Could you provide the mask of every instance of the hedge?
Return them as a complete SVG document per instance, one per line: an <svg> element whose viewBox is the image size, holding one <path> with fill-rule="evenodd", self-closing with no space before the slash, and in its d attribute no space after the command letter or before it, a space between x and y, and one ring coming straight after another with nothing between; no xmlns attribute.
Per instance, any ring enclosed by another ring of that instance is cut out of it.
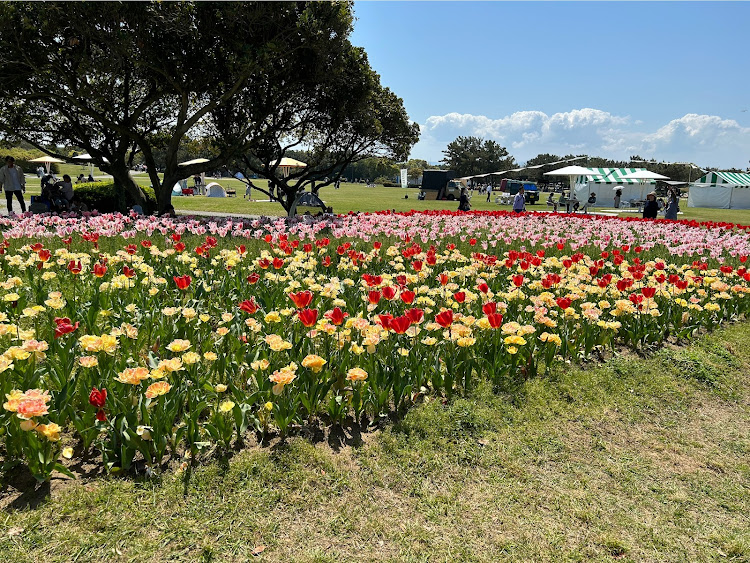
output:
<svg viewBox="0 0 750 563"><path fill-rule="evenodd" d="M112 182L94 182L92 183L80 183L74 185L74 196L80 201L86 204L90 211L96 210L102 213L121 211L125 211L136 203L128 193L118 187ZM146 197L146 204L143 209L144 213L152 213L157 208L155 193L151 187L140 186Z"/></svg>
<svg viewBox="0 0 750 563"><path fill-rule="evenodd" d="M10 148L0 149L0 157L2 160L0 167L5 165L5 157L12 156L15 160L15 165L21 168L25 174L35 175L40 163L34 163L29 161L44 155L44 154L34 150L26 150L18 147ZM57 163L51 163L51 171L59 175L59 167Z"/></svg>

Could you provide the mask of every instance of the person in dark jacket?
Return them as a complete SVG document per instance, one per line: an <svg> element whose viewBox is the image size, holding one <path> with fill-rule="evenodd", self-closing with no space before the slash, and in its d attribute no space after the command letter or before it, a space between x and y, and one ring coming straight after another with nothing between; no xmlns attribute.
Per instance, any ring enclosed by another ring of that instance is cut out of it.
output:
<svg viewBox="0 0 750 563"><path fill-rule="evenodd" d="M655 193L652 192L647 195L646 202L644 206L643 213L643 219L656 219L659 209Z"/></svg>
<svg viewBox="0 0 750 563"><path fill-rule="evenodd" d="M458 211L469 211L471 208L468 194L466 188L461 188Z"/></svg>

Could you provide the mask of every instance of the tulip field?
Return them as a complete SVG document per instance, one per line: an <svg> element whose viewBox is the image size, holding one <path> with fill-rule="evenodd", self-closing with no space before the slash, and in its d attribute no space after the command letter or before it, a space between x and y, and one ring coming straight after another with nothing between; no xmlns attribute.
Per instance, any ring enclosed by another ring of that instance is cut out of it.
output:
<svg viewBox="0 0 750 563"><path fill-rule="evenodd" d="M621 349L647 352L746 316L750 301L750 231L735 224L658 221L546 214L428 212L357 214L287 224L284 219L207 221L116 215L1 219L0 274L0 382L5 400L0 415L0 444L5 472L23 463L39 482L49 480L54 471L70 475L68 459L91 455L109 472L128 471L140 462L152 471L171 460L200 459L205 453L237 447L247 435L286 437L313 419L329 427L349 421L370 425L427 397L462 396L484 381L504 390L522 381L544 377L555 364L600 359Z"/></svg>

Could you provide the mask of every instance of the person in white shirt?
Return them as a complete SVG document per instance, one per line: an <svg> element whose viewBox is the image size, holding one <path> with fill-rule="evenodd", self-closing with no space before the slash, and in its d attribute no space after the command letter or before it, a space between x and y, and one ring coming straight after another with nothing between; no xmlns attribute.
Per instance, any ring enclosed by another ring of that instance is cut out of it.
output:
<svg viewBox="0 0 750 563"><path fill-rule="evenodd" d="M22 212L26 212L26 207L23 195L25 191L25 177L21 168L15 166L15 159L11 156L6 156L5 160L6 165L0 168L0 189L4 189L6 194L8 214L12 214L12 199L14 193L21 206Z"/></svg>

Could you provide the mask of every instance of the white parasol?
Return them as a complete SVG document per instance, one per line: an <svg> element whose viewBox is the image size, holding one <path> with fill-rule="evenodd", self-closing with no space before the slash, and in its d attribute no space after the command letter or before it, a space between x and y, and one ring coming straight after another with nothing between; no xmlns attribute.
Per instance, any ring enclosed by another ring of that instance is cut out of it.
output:
<svg viewBox="0 0 750 563"><path fill-rule="evenodd" d="M640 199L643 200L643 193L645 185L647 180L669 180L669 177L653 172L646 170L639 170L632 173L626 174L621 177L624 179L628 179L639 180L640 190Z"/></svg>
<svg viewBox="0 0 750 563"><path fill-rule="evenodd" d="M89 163L90 174L93 178L93 170L95 165L94 163L94 159L89 153L86 153L73 157L74 160L78 160ZM110 162L105 158L103 158L102 161L107 164Z"/></svg>
<svg viewBox="0 0 750 563"><path fill-rule="evenodd" d="M196 164L200 164L204 163L209 162L209 159L203 158L199 158L183 162L177 165L182 167L191 165ZM206 185L205 180L205 172L200 173L201 183L200 189L202 190L205 189Z"/></svg>
<svg viewBox="0 0 750 563"><path fill-rule="evenodd" d="M29 160L29 162L40 163L45 164L46 169L49 174L51 163L65 163L65 161L57 158L45 155L46 156L39 157L35 159Z"/></svg>

